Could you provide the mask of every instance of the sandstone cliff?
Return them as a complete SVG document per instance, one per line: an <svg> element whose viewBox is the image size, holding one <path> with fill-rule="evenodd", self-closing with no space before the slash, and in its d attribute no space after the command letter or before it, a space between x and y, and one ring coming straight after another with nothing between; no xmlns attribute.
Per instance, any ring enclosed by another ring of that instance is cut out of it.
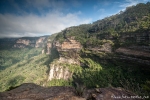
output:
<svg viewBox="0 0 150 100"><path fill-rule="evenodd" d="M116 53L118 53L120 58L121 59L135 62L141 64L143 64L150 65L150 47L148 46L131 46L127 47L121 47L117 49L116 48Z"/></svg>
<svg viewBox="0 0 150 100"><path fill-rule="evenodd" d="M25 37L16 39L16 40L13 47L15 48L19 48L32 47L36 47L36 48L40 47L44 47L47 41L48 36L47 38L47 36L44 36L40 37Z"/></svg>
<svg viewBox="0 0 150 100"><path fill-rule="evenodd" d="M78 53L81 49L82 47L80 43L73 39L69 39L69 38L65 40L62 44L57 41L54 41L53 44L53 48L54 48L58 51L59 55L59 58L51 63L50 66L50 68L48 80L57 79L64 79L66 80L72 77L73 72L67 67L66 67L67 65L65 64L69 64L80 65L80 64L77 58L78 57Z"/></svg>

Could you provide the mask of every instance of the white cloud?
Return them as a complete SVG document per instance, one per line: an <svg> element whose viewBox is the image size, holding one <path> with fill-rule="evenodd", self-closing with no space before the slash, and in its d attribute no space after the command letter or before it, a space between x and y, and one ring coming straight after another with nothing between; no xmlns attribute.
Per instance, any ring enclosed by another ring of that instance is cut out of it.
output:
<svg viewBox="0 0 150 100"><path fill-rule="evenodd" d="M120 7L126 7L134 5L135 5L139 2L136 0L126 0L126 2L125 3L120 5Z"/></svg>
<svg viewBox="0 0 150 100"><path fill-rule="evenodd" d="M72 26L73 26L86 23L89 23L93 20L89 19L83 19L79 18L79 16L81 13L82 12L72 13L65 14L58 12L50 12L52 13L48 13L42 16L40 16L32 14L22 16L18 16L9 14L0 14L0 37L6 37L11 36L9 37L31 36L35 36L49 34L55 33L60 31L67 27Z"/></svg>

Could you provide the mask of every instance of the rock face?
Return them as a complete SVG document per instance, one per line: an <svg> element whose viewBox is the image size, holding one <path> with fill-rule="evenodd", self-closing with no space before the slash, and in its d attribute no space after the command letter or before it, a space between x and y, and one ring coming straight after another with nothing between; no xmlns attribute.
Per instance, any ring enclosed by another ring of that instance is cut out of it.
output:
<svg viewBox="0 0 150 100"><path fill-rule="evenodd" d="M86 91L85 95L88 95L86 96L87 100L139 100L143 98L139 96L138 96L131 92L125 90L121 88L116 88L110 87L112 88L101 88L91 89Z"/></svg>
<svg viewBox="0 0 150 100"><path fill-rule="evenodd" d="M118 48L116 51L116 52L125 54L126 55L130 55L139 56L146 57L150 57L150 53L148 52L137 50L135 50L127 48Z"/></svg>
<svg viewBox="0 0 150 100"><path fill-rule="evenodd" d="M58 50L59 55L59 59L55 61L51 64L50 65L49 77L48 79L49 81L53 79L63 79L67 80L67 79L71 78L73 73L65 66L63 65L67 63L68 64L75 64L80 65L79 61L76 59L78 55L77 52L80 51L80 50L82 47L80 43L75 40L71 39L66 39L61 45L59 42L55 41L53 44L53 48L56 48L57 52Z"/></svg>
<svg viewBox="0 0 150 100"><path fill-rule="evenodd" d="M40 47L44 47L47 41L48 36L47 38L47 36L42 36L44 37L25 37L17 39L13 47L15 48L19 48L32 47L36 47L36 48Z"/></svg>
<svg viewBox="0 0 150 100"><path fill-rule="evenodd" d="M127 41L131 41L139 43L140 42L150 42L150 34L148 33L136 33L134 34L127 34L129 35L126 34L122 35L120 39L121 39L122 42Z"/></svg>
<svg viewBox="0 0 150 100"><path fill-rule="evenodd" d="M59 41L54 41L53 45L55 46L53 47L56 47L58 51L65 51L72 50L73 49L77 51L81 50L82 46L83 45L79 44L81 43L72 38L69 38L65 39L66 40L62 43L57 42Z"/></svg>
<svg viewBox="0 0 150 100"><path fill-rule="evenodd" d="M150 47L148 46L129 46L131 47L126 48L128 47L125 48L121 47L116 50L117 54L118 52L120 56L119 55L120 59L127 60L143 64L150 65L150 59L149 61L150 57Z"/></svg>
<svg viewBox="0 0 150 100"><path fill-rule="evenodd" d="M68 50L72 49L79 50L81 49L81 44L75 40L69 39L68 39L61 44L61 48L59 49L64 50Z"/></svg>
<svg viewBox="0 0 150 100"><path fill-rule="evenodd" d="M47 41L46 42L47 38L48 37L40 37L40 38L36 40L35 48L36 46L36 48L40 47L44 47L44 45Z"/></svg>
<svg viewBox="0 0 150 100"><path fill-rule="evenodd" d="M91 48L91 47L87 49L89 50L103 52L108 53L112 53L112 45L109 43L105 43L100 47L95 47Z"/></svg>
<svg viewBox="0 0 150 100"><path fill-rule="evenodd" d="M65 79L66 80L70 78L71 75L72 77L72 74L69 70L68 68L64 68L64 67L60 65L53 64L50 66L49 79L47 80L58 79Z"/></svg>
<svg viewBox="0 0 150 100"><path fill-rule="evenodd" d="M50 65L50 69L49 74L48 81L51 81L53 79L62 79L67 80L72 77L72 73L73 74L65 64L75 64L79 65L80 64L78 60L73 59L69 58L69 59L62 57L59 58L59 59L55 61L51 64Z"/></svg>
<svg viewBox="0 0 150 100"><path fill-rule="evenodd" d="M47 46L46 54L50 54L51 53L52 43L47 43L46 48Z"/></svg>
<svg viewBox="0 0 150 100"><path fill-rule="evenodd" d="M51 87L47 88L43 87L30 83L26 83L14 89L9 91L3 92L0 93L0 100L137 100L142 99L141 97L134 94L130 92L123 90L125 89L117 88L103 88L89 89L85 89L83 92L82 90L83 94L82 96L77 95L77 90L75 88L71 87L67 87L59 86Z"/></svg>

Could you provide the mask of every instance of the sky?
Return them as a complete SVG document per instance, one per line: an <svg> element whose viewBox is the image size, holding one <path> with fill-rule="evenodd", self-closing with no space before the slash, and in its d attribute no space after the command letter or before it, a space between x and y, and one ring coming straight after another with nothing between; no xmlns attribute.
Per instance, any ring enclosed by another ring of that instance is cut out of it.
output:
<svg viewBox="0 0 150 100"><path fill-rule="evenodd" d="M50 35L59 32L64 29L68 27L75 26L82 24L88 24L93 22L104 18L118 13L121 11L124 11L126 7L138 4L139 3L146 3L150 0L0 0L0 38L7 37L22 37L26 36L31 37L37 36Z"/></svg>

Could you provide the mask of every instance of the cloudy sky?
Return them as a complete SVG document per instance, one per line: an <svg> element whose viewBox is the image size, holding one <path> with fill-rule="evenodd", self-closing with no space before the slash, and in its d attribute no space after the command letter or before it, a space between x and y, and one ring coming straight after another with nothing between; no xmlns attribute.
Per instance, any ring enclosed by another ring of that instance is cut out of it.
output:
<svg viewBox="0 0 150 100"><path fill-rule="evenodd" d="M91 23L95 21L117 13L129 6L135 5L138 3L145 3L149 1L150 1L150 0L0 0L0 38L5 37L15 37L32 36L36 36L49 35L60 31L66 28L66 27L75 26L80 24L84 24Z"/></svg>

